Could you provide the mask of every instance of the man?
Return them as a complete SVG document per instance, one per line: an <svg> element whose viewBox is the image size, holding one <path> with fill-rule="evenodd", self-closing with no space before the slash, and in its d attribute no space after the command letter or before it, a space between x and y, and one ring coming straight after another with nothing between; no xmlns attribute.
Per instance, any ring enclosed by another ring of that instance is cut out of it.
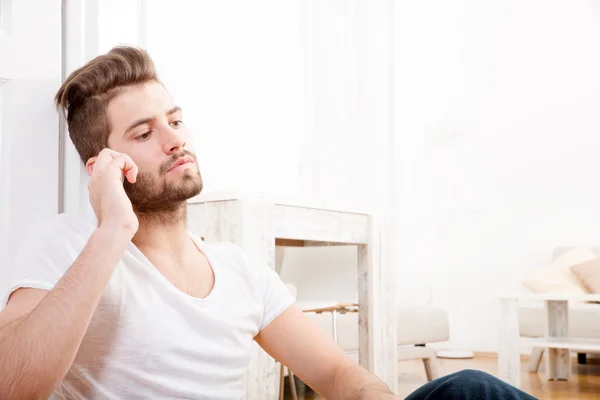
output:
<svg viewBox="0 0 600 400"><path fill-rule="evenodd" d="M61 214L34 232L19 252L6 308L0 314L0 398L111 399L148 398L239 399L244 396L244 380L253 340L323 396L332 399L397 399L383 382L356 365L294 305L294 300L274 272L250 259L237 247L229 243L207 244L187 231L186 200L202 191L202 180L182 113L158 79L151 59L145 51L131 47L117 47L73 72L58 91L55 102L65 113L71 138L91 178L88 187L94 218ZM497 386L501 398L520 398L521 393L487 375L470 371L424 386L415 398L435 398L452 393L459 386L458 396L465 399L465 390L479 396L482 382Z"/></svg>

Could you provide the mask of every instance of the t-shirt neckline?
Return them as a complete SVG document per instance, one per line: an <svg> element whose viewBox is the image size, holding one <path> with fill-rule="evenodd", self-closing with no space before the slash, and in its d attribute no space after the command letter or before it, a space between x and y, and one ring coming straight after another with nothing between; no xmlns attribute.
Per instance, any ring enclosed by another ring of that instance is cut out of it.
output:
<svg viewBox="0 0 600 400"><path fill-rule="evenodd" d="M214 258L203 242L199 239L195 237L192 233L187 233L196 246L199 251L204 254L208 261L210 267L213 273L214 280L212 290L203 298L190 295L182 291L178 288L158 270L136 245L132 242L129 243L129 250L132 254L135 257L140 261L148 265L151 269L153 274L157 275L170 289L179 295L190 299L194 301L203 303L209 301L216 296L215 293L219 285L220 279Z"/></svg>

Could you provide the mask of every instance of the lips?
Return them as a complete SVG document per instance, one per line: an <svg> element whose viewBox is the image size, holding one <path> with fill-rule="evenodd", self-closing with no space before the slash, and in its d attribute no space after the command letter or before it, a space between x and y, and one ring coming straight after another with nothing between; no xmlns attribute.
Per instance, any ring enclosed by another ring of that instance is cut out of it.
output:
<svg viewBox="0 0 600 400"><path fill-rule="evenodd" d="M188 156L185 156L180 158L166 171L168 172L181 165L188 163L192 163L193 161L193 159L192 158Z"/></svg>

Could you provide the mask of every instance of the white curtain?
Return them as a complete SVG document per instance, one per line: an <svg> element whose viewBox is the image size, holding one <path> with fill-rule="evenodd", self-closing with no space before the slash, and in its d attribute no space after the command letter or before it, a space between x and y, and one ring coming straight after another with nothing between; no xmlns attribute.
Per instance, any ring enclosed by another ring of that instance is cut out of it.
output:
<svg viewBox="0 0 600 400"><path fill-rule="evenodd" d="M192 131L207 190L237 189L271 195L300 196L315 201L364 207L372 205L373 198L387 201L386 187L389 167L386 146L389 131L388 64L387 53L389 49L388 1L354 1L256 0L198 1L176 0L167 2L156 0L122 1L110 0L98 3L98 52L104 52L117 44L140 44L146 47L155 61L160 77L184 111L184 118Z"/></svg>

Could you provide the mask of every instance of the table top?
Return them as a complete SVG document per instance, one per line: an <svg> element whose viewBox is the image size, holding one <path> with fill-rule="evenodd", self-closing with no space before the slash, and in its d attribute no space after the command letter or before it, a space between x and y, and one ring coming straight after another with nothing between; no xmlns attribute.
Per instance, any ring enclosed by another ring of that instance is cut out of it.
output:
<svg viewBox="0 0 600 400"><path fill-rule="evenodd" d="M257 193L234 189L224 189L222 190L207 190L188 200L188 204L194 204L221 201L248 200L259 200L271 203L277 206L285 206L306 208L346 213L361 214L368 215L372 213L367 208L348 203L344 204L339 201L323 201L307 198L295 196L275 195L270 195Z"/></svg>
<svg viewBox="0 0 600 400"><path fill-rule="evenodd" d="M577 301L600 302L600 294L588 294L566 293L518 293L510 294L511 293L499 296L500 299L534 300L551 301L549 300L560 301Z"/></svg>
<svg viewBox="0 0 600 400"><path fill-rule="evenodd" d="M359 311L357 303L341 303L334 305L325 307L310 309L303 310L304 312L311 313L309 312L315 313L332 312L336 311L342 313L346 313L350 312L351 313Z"/></svg>
<svg viewBox="0 0 600 400"><path fill-rule="evenodd" d="M522 344L537 347L544 347L560 349L568 349L576 351L581 350L595 351L600 351L600 339L579 337L553 337L531 338L522 337L519 341Z"/></svg>

